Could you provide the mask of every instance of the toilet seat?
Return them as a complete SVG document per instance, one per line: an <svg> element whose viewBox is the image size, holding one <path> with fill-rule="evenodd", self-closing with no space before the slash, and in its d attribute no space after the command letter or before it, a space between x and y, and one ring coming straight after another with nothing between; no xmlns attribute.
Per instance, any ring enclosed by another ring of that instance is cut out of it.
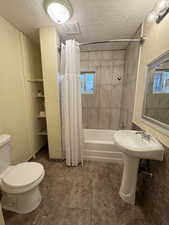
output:
<svg viewBox="0 0 169 225"><path fill-rule="evenodd" d="M43 178L45 173L44 170L43 166L39 163L33 162L24 162L10 168L4 175L1 179L1 187L5 192L12 193L19 193L27 191L40 183Z"/></svg>

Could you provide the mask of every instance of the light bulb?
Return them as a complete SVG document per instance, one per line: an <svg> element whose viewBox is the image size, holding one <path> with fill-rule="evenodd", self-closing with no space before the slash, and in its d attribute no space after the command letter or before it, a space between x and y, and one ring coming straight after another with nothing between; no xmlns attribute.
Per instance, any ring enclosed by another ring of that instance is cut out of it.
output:
<svg viewBox="0 0 169 225"><path fill-rule="evenodd" d="M168 5L166 0L163 0L159 3L158 8L160 11L162 10L166 10L165 9L167 6Z"/></svg>
<svg viewBox="0 0 169 225"><path fill-rule="evenodd" d="M49 15L53 21L60 24L64 23L70 18L70 14L68 9L63 5L59 3L55 2L54 2L50 4L49 4L47 8L47 11Z"/></svg>
<svg viewBox="0 0 169 225"><path fill-rule="evenodd" d="M155 12L151 12L148 17L149 21L154 21L155 20L157 16Z"/></svg>

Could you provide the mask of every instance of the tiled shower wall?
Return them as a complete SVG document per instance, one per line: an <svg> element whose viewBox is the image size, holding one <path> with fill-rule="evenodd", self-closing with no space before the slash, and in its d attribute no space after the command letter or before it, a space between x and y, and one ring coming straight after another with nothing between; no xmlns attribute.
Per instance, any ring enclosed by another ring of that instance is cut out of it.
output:
<svg viewBox="0 0 169 225"><path fill-rule="evenodd" d="M136 42L132 42L134 43L130 43L126 51L125 60L125 70L123 82L122 97L121 107L120 124L120 128L123 129L131 129L132 127L132 119L134 107L135 92L136 84L137 70L138 66L139 48L140 44ZM141 29L139 28L137 32L133 38L138 38L140 37Z"/></svg>
<svg viewBox="0 0 169 225"><path fill-rule="evenodd" d="M122 84L124 72L124 61L125 51L121 50L119 51L101 51L81 52L81 72L92 71L96 71L95 82L95 87L94 94L82 94L82 109L83 123L83 127L89 129L119 129L120 121L121 100L122 92Z"/></svg>

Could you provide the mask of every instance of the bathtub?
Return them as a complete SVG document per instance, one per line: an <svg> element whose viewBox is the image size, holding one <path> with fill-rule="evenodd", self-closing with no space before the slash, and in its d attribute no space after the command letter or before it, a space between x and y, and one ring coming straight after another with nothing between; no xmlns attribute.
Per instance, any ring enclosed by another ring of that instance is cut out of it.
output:
<svg viewBox="0 0 169 225"><path fill-rule="evenodd" d="M114 143L114 138L113 138L115 131L116 130L108 130L90 129L84 129L84 136L85 142L84 146L83 157L85 160L102 161L112 162L113 161L120 162L120 164L123 160L123 155L118 148Z"/></svg>

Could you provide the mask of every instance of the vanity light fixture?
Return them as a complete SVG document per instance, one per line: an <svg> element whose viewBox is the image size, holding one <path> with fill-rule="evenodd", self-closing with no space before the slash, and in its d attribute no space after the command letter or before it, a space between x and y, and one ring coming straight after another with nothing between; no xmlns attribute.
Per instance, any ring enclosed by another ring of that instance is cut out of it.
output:
<svg viewBox="0 0 169 225"><path fill-rule="evenodd" d="M69 1L67 0L44 0L44 7L46 12L53 21L58 24L62 24L66 22L72 17L73 13L73 9Z"/></svg>
<svg viewBox="0 0 169 225"><path fill-rule="evenodd" d="M161 10L165 10L165 8L166 8L168 4L167 0L161 0L158 5L158 8L161 12Z"/></svg>
<svg viewBox="0 0 169 225"><path fill-rule="evenodd" d="M149 18L151 21L155 20L157 24L159 24L169 12L169 0L161 0L156 6L154 10L150 13Z"/></svg>
<svg viewBox="0 0 169 225"><path fill-rule="evenodd" d="M157 16L157 14L155 12L151 12L148 17L149 20L151 21L155 21Z"/></svg>
<svg viewBox="0 0 169 225"><path fill-rule="evenodd" d="M158 24L162 21L165 16L169 13L169 2L167 0L163 0L159 6L159 11L157 15L156 22Z"/></svg>

